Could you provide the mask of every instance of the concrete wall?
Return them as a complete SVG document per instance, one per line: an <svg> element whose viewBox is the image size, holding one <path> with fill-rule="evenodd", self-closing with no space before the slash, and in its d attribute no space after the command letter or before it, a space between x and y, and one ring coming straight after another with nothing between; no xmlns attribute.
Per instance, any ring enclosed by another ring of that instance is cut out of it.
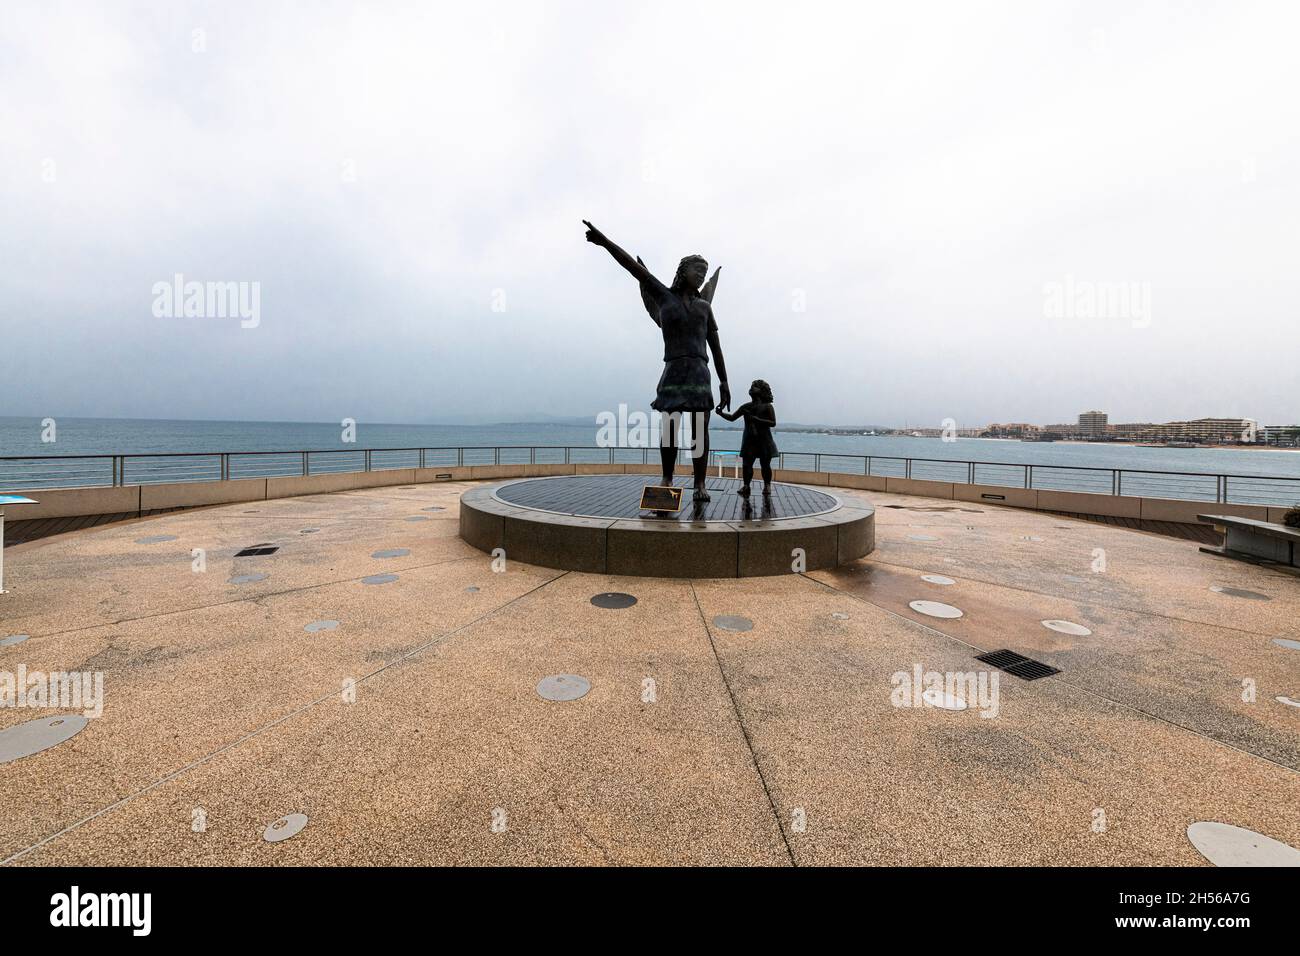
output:
<svg viewBox="0 0 1300 956"><path fill-rule="evenodd" d="M1141 518L1141 507L1142 499L1133 497L1104 495L1092 493L1053 491L1039 489L1037 500L1037 509L1043 510L1137 519Z"/></svg>
<svg viewBox="0 0 1300 956"><path fill-rule="evenodd" d="M953 484L953 500L984 504L991 504L1030 509L1038 509L1039 493L1037 489L1029 489L982 485Z"/></svg>
<svg viewBox="0 0 1300 956"><path fill-rule="evenodd" d="M275 477L266 479L266 495L267 499L326 493L363 488L390 486L415 483L415 473L417 469L406 468L366 472L355 472L301 476Z"/></svg>
<svg viewBox="0 0 1300 956"><path fill-rule="evenodd" d="M264 500L267 496L267 478L202 482L189 482L143 485L138 487L140 503L139 510L146 511L184 507Z"/></svg>
<svg viewBox="0 0 1300 956"><path fill-rule="evenodd" d="M845 474L846 475L834 475L834 486L862 490L885 491L887 486L887 477L873 476Z"/></svg>
<svg viewBox="0 0 1300 956"><path fill-rule="evenodd" d="M827 486L830 482L831 473L784 469L774 469L773 474L774 480L801 484Z"/></svg>
<svg viewBox="0 0 1300 956"><path fill-rule="evenodd" d="M415 469L415 476L414 483L430 483L440 481L456 481L469 480L471 476L471 468L467 466L444 466L440 467L419 468Z"/></svg>
<svg viewBox="0 0 1300 956"><path fill-rule="evenodd" d="M886 482L886 491L890 493L930 497L950 500L954 498L953 483L928 480L887 477Z"/></svg>
<svg viewBox="0 0 1300 956"><path fill-rule="evenodd" d="M140 486L124 486L5 492L33 498L38 504L11 505L4 508L7 520L20 520L106 514L119 514L140 511Z"/></svg>
<svg viewBox="0 0 1300 956"><path fill-rule="evenodd" d="M1145 520L1197 523L1197 514L1217 514L1249 518L1268 522L1269 507L1208 502L1191 502L1182 500L1143 498L1141 502L1141 517Z"/></svg>

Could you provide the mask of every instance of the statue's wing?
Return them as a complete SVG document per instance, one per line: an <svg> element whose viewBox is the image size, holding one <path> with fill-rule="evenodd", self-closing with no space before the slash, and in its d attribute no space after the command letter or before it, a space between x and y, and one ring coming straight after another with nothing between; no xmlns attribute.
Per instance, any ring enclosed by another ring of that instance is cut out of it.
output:
<svg viewBox="0 0 1300 956"><path fill-rule="evenodd" d="M643 282L639 284L642 300L647 312L656 325L660 324L658 313L658 308L651 294L649 286ZM645 265L638 255L637 261L641 266Z"/></svg>
<svg viewBox="0 0 1300 956"><path fill-rule="evenodd" d="M720 267L718 267L700 290L700 296L711 304L714 296L720 272Z"/></svg>

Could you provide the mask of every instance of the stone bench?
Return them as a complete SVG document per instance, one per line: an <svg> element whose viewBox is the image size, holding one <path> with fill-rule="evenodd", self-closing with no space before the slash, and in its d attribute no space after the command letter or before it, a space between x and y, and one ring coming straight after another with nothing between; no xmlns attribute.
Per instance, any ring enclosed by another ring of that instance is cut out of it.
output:
<svg viewBox="0 0 1300 956"><path fill-rule="evenodd" d="M1209 523L1225 535L1223 549L1201 548L1202 551L1255 562L1263 561L1300 568L1300 548L1296 547L1300 540L1300 529L1280 524L1241 517L1222 515L1197 515L1199 521Z"/></svg>

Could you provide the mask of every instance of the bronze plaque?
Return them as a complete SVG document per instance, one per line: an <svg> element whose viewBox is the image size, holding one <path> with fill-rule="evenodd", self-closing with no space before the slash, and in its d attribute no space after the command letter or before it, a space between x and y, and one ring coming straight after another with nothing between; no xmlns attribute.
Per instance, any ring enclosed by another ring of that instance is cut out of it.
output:
<svg viewBox="0 0 1300 956"><path fill-rule="evenodd" d="M647 510L663 512L677 512L681 510L682 504L682 488L669 486L644 486L640 506L641 510Z"/></svg>

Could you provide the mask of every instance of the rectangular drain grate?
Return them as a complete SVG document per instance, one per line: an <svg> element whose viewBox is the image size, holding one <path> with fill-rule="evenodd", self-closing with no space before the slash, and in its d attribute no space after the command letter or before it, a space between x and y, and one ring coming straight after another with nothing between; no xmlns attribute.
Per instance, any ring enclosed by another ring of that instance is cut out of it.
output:
<svg viewBox="0 0 1300 956"><path fill-rule="evenodd" d="M275 553L279 550L279 546L274 546L267 544L259 544L244 549L236 553L234 557L263 556L270 555Z"/></svg>
<svg viewBox="0 0 1300 956"><path fill-rule="evenodd" d="M1030 681L1060 673L1060 669L1029 658L1007 649L976 655L976 660L989 664L1014 676Z"/></svg>

